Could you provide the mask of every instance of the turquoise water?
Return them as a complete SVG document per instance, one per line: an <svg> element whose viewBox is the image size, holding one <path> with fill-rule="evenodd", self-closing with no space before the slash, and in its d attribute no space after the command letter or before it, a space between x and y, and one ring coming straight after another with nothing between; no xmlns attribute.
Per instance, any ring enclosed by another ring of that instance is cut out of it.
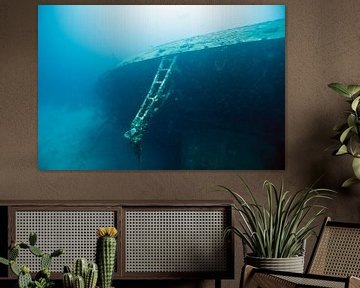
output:
<svg viewBox="0 0 360 288"><path fill-rule="evenodd" d="M179 60L172 84L172 96L151 120L144 138L141 156L137 155L128 140L124 136L148 91L159 63L159 58L118 68L119 63L148 51L154 51L158 45L190 37L283 18L285 14L284 5L220 6L149 6L115 6L39 5L38 10L38 69L38 167L42 170L116 170L139 169L282 169L284 165L284 91L285 47L284 36L271 41L264 39L254 46L236 45L224 52L223 47L188 53ZM242 67L231 67L231 57L235 57ZM248 121L255 113L261 113L262 120ZM266 120L271 130L261 131ZM216 138L219 145L210 145ZM261 94L269 100L260 100ZM268 34L280 32L267 30ZM252 109L262 105L260 110Z"/></svg>

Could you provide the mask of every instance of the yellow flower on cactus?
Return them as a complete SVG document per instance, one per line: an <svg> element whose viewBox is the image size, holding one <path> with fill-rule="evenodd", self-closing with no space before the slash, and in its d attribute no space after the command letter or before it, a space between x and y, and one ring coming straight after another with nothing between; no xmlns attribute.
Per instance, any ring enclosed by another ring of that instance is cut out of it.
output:
<svg viewBox="0 0 360 288"><path fill-rule="evenodd" d="M98 237L102 237L106 235L106 228L104 227L99 227L97 230L97 235Z"/></svg>
<svg viewBox="0 0 360 288"><path fill-rule="evenodd" d="M97 230L97 236L100 237L108 236L112 237L116 237L118 233L117 229L114 227L99 227Z"/></svg>
<svg viewBox="0 0 360 288"><path fill-rule="evenodd" d="M24 266L21 267L21 270L22 272L28 274L26 273L30 273L30 271L29 267L24 265Z"/></svg>
<svg viewBox="0 0 360 288"><path fill-rule="evenodd" d="M118 233L117 229L114 227L108 227L107 230L108 235L112 237L116 237Z"/></svg>

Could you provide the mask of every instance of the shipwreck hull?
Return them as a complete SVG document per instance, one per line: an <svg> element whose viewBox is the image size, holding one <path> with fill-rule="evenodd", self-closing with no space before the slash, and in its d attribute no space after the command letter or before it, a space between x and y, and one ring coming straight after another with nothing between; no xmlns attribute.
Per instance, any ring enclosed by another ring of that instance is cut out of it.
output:
<svg viewBox="0 0 360 288"><path fill-rule="evenodd" d="M150 120L143 137L142 146L142 169L165 169L284 169L285 134L284 121L285 91L285 38L240 43L178 54L170 84L171 94ZM122 137L129 129L130 125L149 90L162 57L158 57L117 67L102 78L98 85L102 101L102 111L118 128L118 137ZM158 164L153 164L156 158Z"/></svg>

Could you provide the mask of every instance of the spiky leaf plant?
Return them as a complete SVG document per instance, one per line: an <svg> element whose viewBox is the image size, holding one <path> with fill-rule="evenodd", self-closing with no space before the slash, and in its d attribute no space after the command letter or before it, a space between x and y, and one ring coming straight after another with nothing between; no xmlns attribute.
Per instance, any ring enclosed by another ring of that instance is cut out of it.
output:
<svg viewBox="0 0 360 288"><path fill-rule="evenodd" d="M304 241L310 237L314 232L316 219L325 213L326 207L318 204L318 200L327 199L331 199L334 191L327 189L323 189L305 188L294 193L285 190L282 182L279 190L274 184L267 180L264 182L263 186L267 194L267 201L266 206L260 204L247 184L241 179L244 185L246 193L250 196L251 201L246 201L244 197L231 189L224 186L219 186L224 190L230 193L237 202L232 206L240 215L239 227L232 226L225 230L225 234L232 232L243 240L243 243L249 247L253 256L269 258L286 258L301 255L303 247Z"/></svg>
<svg viewBox="0 0 360 288"><path fill-rule="evenodd" d="M352 185L360 183L360 109L359 105L360 99L360 85L346 85L339 83L332 83L327 86L332 89L339 94L346 97L347 101L350 105L350 109L346 111L347 117L345 122L338 125L333 128L336 134L335 138L339 140L339 144L333 154L337 156L346 155L352 156L352 165L354 176L350 178L343 182L342 187L348 187Z"/></svg>

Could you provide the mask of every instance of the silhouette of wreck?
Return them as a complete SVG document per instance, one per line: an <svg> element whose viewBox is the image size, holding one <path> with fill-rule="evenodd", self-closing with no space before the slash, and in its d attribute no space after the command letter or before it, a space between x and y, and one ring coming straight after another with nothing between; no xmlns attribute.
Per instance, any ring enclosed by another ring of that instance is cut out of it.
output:
<svg viewBox="0 0 360 288"><path fill-rule="evenodd" d="M159 147L169 159L168 169L238 169L284 169L284 148L285 41L285 24L283 19L193 37L161 45L134 57L125 60L101 78L101 91L104 109L117 123L120 132L132 145L137 156L141 157L143 146Z"/></svg>

